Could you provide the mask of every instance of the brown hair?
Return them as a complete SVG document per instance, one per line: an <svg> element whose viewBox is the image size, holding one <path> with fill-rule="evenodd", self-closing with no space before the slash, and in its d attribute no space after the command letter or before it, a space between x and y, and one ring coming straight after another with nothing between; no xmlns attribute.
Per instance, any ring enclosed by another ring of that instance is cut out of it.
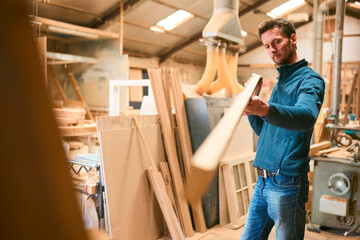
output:
<svg viewBox="0 0 360 240"><path fill-rule="evenodd" d="M274 28L275 27L279 27L284 34L289 38L290 38L292 34L296 34L294 25L290 22L284 18L278 18L274 19L270 19L263 22L258 26L258 32L260 39L261 37L261 35L267 31Z"/></svg>

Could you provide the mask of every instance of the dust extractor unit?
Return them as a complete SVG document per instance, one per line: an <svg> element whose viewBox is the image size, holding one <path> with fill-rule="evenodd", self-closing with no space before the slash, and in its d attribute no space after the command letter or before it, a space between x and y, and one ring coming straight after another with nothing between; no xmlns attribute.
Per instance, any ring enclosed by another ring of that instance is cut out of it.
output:
<svg viewBox="0 0 360 240"><path fill-rule="evenodd" d="M241 32L241 28L238 16L239 8L239 0L214 0L214 8L213 15L204 29L202 35L201 42L207 46L207 57L205 70L201 79L195 87L196 92L202 95L206 93L210 95L225 88L225 97L232 97L242 91L243 87L237 82L237 71L238 53L244 50L244 41ZM214 81L216 74L217 72L217 79Z"/></svg>

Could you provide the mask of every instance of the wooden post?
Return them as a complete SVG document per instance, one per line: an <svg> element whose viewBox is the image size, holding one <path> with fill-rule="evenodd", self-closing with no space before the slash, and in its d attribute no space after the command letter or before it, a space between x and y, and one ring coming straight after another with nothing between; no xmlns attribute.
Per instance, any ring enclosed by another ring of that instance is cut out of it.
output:
<svg viewBox="0 0 360 240"><path fill-rule="evenodd" d="M190 177L188 178L185 191L186 197L190 202L200 199L207 189L208 185L213 178L217 170L219 162L224 154L246 107L247 104L258 84L262 78L261 75L253 74L248 85L241 94L238 95L233 104L224 116L210 133L195 153L192 160L191 165Z"/></svg>
<svg viewBox="0 0 360 240"><path fill-rule="evenodd" d="M354 77L351 88L349 96L346 104L344 116L342 123L343 126L345 126L347 122L347 118L349 113L351 103L352 103L353 98L356 86L356 84L358 77L358 72L356 72L354 76Z"/></svg>
<svg viewBox="0 0 360 240"><path fill-rule="evenodd" d="M84 106L85 109L88 116L90 120L94 120L94 117L93 117L91 112L89 108L84 99L76 80L73 74L66 68L65 68L67 72L69 78L73 86L78 97L81 102L83 102Z"/></svg>
<svg viewBox="0 0 360 240"><path fill-rule="evenodd" d="M52 80L54 81L57 88L61 96L62 100L68 100L66 95L62 87L55 74L53 69L51 68L53 67L49 67L49 71L48 71Z"/></svg>
<svg viewBox="0 0 360 240"><path fill-rule="evenodd" d="M119 26L120 24L119 35L119 51L120 55L123 55L123 31L124 19L123 14L124 10L123 5L123 1L121 1L120 6L120 22Z"/></svg>
<svg viewBox="0 0 360 240"><path fill-rule="evenodd" d="M360 121L360 78L358 73L357 86L357 94L356 109L356 115L357 121ZM360 67L359 65L359 69L360 71Z"/></svg>

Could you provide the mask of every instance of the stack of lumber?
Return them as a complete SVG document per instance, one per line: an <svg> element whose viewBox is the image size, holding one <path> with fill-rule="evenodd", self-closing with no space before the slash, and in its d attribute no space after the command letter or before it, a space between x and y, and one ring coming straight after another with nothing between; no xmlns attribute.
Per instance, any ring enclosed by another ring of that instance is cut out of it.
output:
<svg viewBox="0 0 360 240"><path fill-rule="evenodd" d="M96 134L96 125L94 121L85 119L86 111L84 108L78 108L65 107L61 108L53 108L54 115L58 124L58 128L62 137L71 137L78 136L91 135Z"/></svg>
<svg viewBox="0 0 360 240"><path fill-rule="evenodd" d="M174 185L175 199L179 220L182 224L182 228L186 237L193 235L193 231L191 219L188 206L184 196L184 189L183 178L180 171L180 162L178 156L182 156L183 167L185 171L185 182L190 173L190 162L192 155L192 151L185 109L183 93L180 76L180 74L176 69L148 69L149 76L154 95L156 107L161 121L161 127L164 139L164 143L173 183ZM206 232L205 220L200 198L195 201L191 201L190 206L192 211L195 230L199 232ZM180 143L177 143L175 136L175 127L178 132ZM177 155L177 144L182 146ZM175 123L172 112L172 106L175 111Z"/></svg>

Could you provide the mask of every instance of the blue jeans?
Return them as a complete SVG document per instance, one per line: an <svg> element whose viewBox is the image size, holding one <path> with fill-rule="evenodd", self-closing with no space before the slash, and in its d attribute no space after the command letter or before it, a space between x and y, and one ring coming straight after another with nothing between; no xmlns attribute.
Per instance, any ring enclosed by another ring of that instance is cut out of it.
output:
<svg viewBox="0 0 360 240"><path fill-rule="evenodd" d="M308 199L308 194L309 184L307 175L299 177L290 177L279 174L268 178L258 177L250 203L244 228L241 237L242 240L257 239L268 239L268 235L275 224L276 236L276 240L295 240L304 238L305 222L306 215L305 204Z"/></svg>

